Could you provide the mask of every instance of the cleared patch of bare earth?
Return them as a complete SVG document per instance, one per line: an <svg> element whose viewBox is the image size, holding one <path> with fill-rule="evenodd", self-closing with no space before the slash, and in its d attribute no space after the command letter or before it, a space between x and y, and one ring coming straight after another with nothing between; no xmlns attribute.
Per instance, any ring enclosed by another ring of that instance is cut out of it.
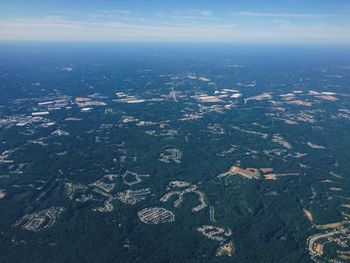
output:
<svg viewBox="0 0 350 263"><path fill-rule="evenodd" d="M287 124L292 125L296 125L299 123L297 122L292 120L286 119L281 119L283 118L279 119L283 121Z"/></svg>
<svg viewBox="0 0 350 263"><path fill-rule="evenodd" d="M316 96L316 98L317 98L330 101L336 101L339 99L335 97L330 95L322 95L320 96Z"/></svg>
<svg viewBox="0 0 350 263"><path fill-rule="evenodd" d="M265 194L265 195L270 196L279 196L279 193L275 191L270 191L266 193Z"/></svg>
<svg viewBox="0 0 350 263"><path fill-rule="evenodd" d="M310 107L312 106L312 103L307 101L297 100L291 100L293 101L289 101L285 103L293 105L298 105Z"/></svg>
<svg viewBox="0 0 350 263"><path fill-rule="evenodd" d="M307 142L307 145L312 148L317 149L325 149L325 147L321 145L319 145L309 142Z"/></svg>
<svg viewBox="0 0 350 263"><path fill-rule="evenodd" d="M249 179L256 178L254 179L259 179L260 176L259 169L253 168L242 169L242 168L235 166L231 166L229 170L229 172L233 174L237 174L240 175Z"/></svg>
<svg viewBox="0 0 350 263"><path fill-rule="evenodd" d="M200 95L202 96L195 96L194 98L198 100L199 102L204 103L213 103L222 102L222 100L217 96L204 96Z"/></svg>
<svg viewBox="0 0 350 263"><path fill-rule="evenodd" d="M274 134L272 138L272 141L279 144L288 149L291 149L292 147L292 145L283 139L283 137L278 134Z"/></svg>
<svg viewBox="0 0 350 263"><path fill-rule="evenodd" d="M216 253L216 256L227 256L231 257L233 255L234 251L234 247L232 241L229 242L219 247Z"/></svg>
<svg viewBox="0 0 350 263"><path fill-rule="evenodd" d="M277 178L276 174L267 174L263 176L265 177L264 178L267 180L277 180Z"/></svg>
<svg viewBox="0 0 350 263"><path fill-rule="evenodd" d="M272 99L272 94L270 93L263 93L261 94L256 96L250 97L244 100L246 101L253 100L257 100L259 101L267 99Z"/></svg>
<svg viewBox="0 0 350 263"><path fill-rule="evenodd" d="M313 222L313 216L310 211L304 208L303 211L305 215L310 222Z"/></svg>
<svg viewBox="0 0 350 263"><path fill-rule="evenodd" d="M333 191L337 191L338 192L343 190L340 188L335 187L331 187L330 190Z"/></svg>
<svg viewBox="0 0 350 263"><path fill-rule="evenodd" d="M260 135L263 139L267 139L268 138L268 134L267 133L263 133L255 131L243 129L239 127L231 125L229 126L236 130L238 130L245 133L250 134Z"/></svg>
<svg viewBox="0 0 350 263"><path fill-rule="evenodd" d="M316 225L316 228L320 230L329 229L337 228L342 226L348 223L348 221L343 221L339 222L332 223L321 225Z"/></svg>
<svg viewBox="0 0 350 263"><path fill-rule="evenodd" d="M258 179L262 176L267 180L277 180L279 176L280 177L289 176L297 176L300 174L298 173L278 173L278 174L274 172L273 168L246 168L244 169L234 165L235 166L231 166L227 172L222 173L217 176L217 178L223 178L234 175L239 175L245 178L250 179Z"/></svg>
<svg viewBox="0 0 350 263"><path fill-rule="evenodd" d="M0 199L3 199L6 195L6 190L4 189L0 189Z"/></svg>

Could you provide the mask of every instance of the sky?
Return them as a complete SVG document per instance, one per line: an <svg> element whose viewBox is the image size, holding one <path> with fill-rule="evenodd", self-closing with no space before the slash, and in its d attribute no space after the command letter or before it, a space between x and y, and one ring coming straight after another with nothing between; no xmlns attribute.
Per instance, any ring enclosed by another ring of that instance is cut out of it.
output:
<svg viewBox="0 0 350 263"><path fill-rule="evenodd" d="M304 43L341 43L350 44L350 0L175 0L171 1L161 0L55 0L0 0L0 41L56 41L143 42L268 42L277 43L281 42Z"/></svg>

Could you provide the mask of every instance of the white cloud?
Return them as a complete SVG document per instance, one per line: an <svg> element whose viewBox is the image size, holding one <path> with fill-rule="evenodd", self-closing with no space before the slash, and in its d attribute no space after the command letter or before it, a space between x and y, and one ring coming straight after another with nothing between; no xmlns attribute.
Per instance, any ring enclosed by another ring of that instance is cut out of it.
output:
<svg viewBox="0 0 350 263"><path fill-rule="evenodd" d="M171 23L172 24L177 23L175 24L187 23L185 24L192 23L197 23L214 22L218 20L213 14L210 10L188 9L184 9L180 11L163 12L159 11L153 13L154 17L156 17L160 20L157 22L163 22L161 23L167 24Z"/></svg>
<svg viewBox="0 0 350 263"><path fill-rule="evenodd" d="M126 16L135 15L129 10L113 9L111 10L99 10L92 14L92 16L101 17L119 16Z"/></svg>
<svg viewBox="0 0 350 263"><path fill-rule="evenodd" d="M209 10L204 10L200 12L202 16L207 16L205 17L209 16L212 16L212 12Z"/></svg>
<svg viewBox="0 0 350 263"><path fill-rule="evenodd" d="M243 16L254 17L270 17L281 18L286 17L286 18L290 17L301 18L316 18L332 16L333 15L314 14L296 13L274 13L256 12L250 12L240 11L242 12L233 13L233 15Z"/></svg>

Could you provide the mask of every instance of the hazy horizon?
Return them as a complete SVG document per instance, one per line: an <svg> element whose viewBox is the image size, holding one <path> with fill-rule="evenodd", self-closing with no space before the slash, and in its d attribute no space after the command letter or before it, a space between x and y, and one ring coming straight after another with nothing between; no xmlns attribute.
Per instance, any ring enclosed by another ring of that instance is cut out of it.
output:
<svg viewBox="0 0 350 263"><path fill-rule="evenodd" d="M222 1L218 2L210 1L187 1L165 2L157 0L144 2L140 1L113 1L105 0L96 2L88 1L69 1L51 2L39 0L30 3L22 0L14 1L4 0L0 6L0 41L48 41L81 42L161 42L258 43L350 43L350 1L340 0L330 2L325 0L317 1L279 1L271 0L262 2L257 0L245 1Z"/></svg>

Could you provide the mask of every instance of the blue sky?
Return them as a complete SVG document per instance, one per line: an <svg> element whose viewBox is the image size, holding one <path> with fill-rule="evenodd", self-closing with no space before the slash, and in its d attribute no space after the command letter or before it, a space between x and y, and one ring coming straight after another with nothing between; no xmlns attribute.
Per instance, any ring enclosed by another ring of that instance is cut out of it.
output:
<svg viewBox="0 0 350 263"><path fill-rule="evenodd" d="M201 42L307 42L350 43L350 0L177 0L173 1L157 0L130 0L126 1L112 0L17 0L0 0L0 40L81 41L158 41L176 42L180 41Z"/></svg>

